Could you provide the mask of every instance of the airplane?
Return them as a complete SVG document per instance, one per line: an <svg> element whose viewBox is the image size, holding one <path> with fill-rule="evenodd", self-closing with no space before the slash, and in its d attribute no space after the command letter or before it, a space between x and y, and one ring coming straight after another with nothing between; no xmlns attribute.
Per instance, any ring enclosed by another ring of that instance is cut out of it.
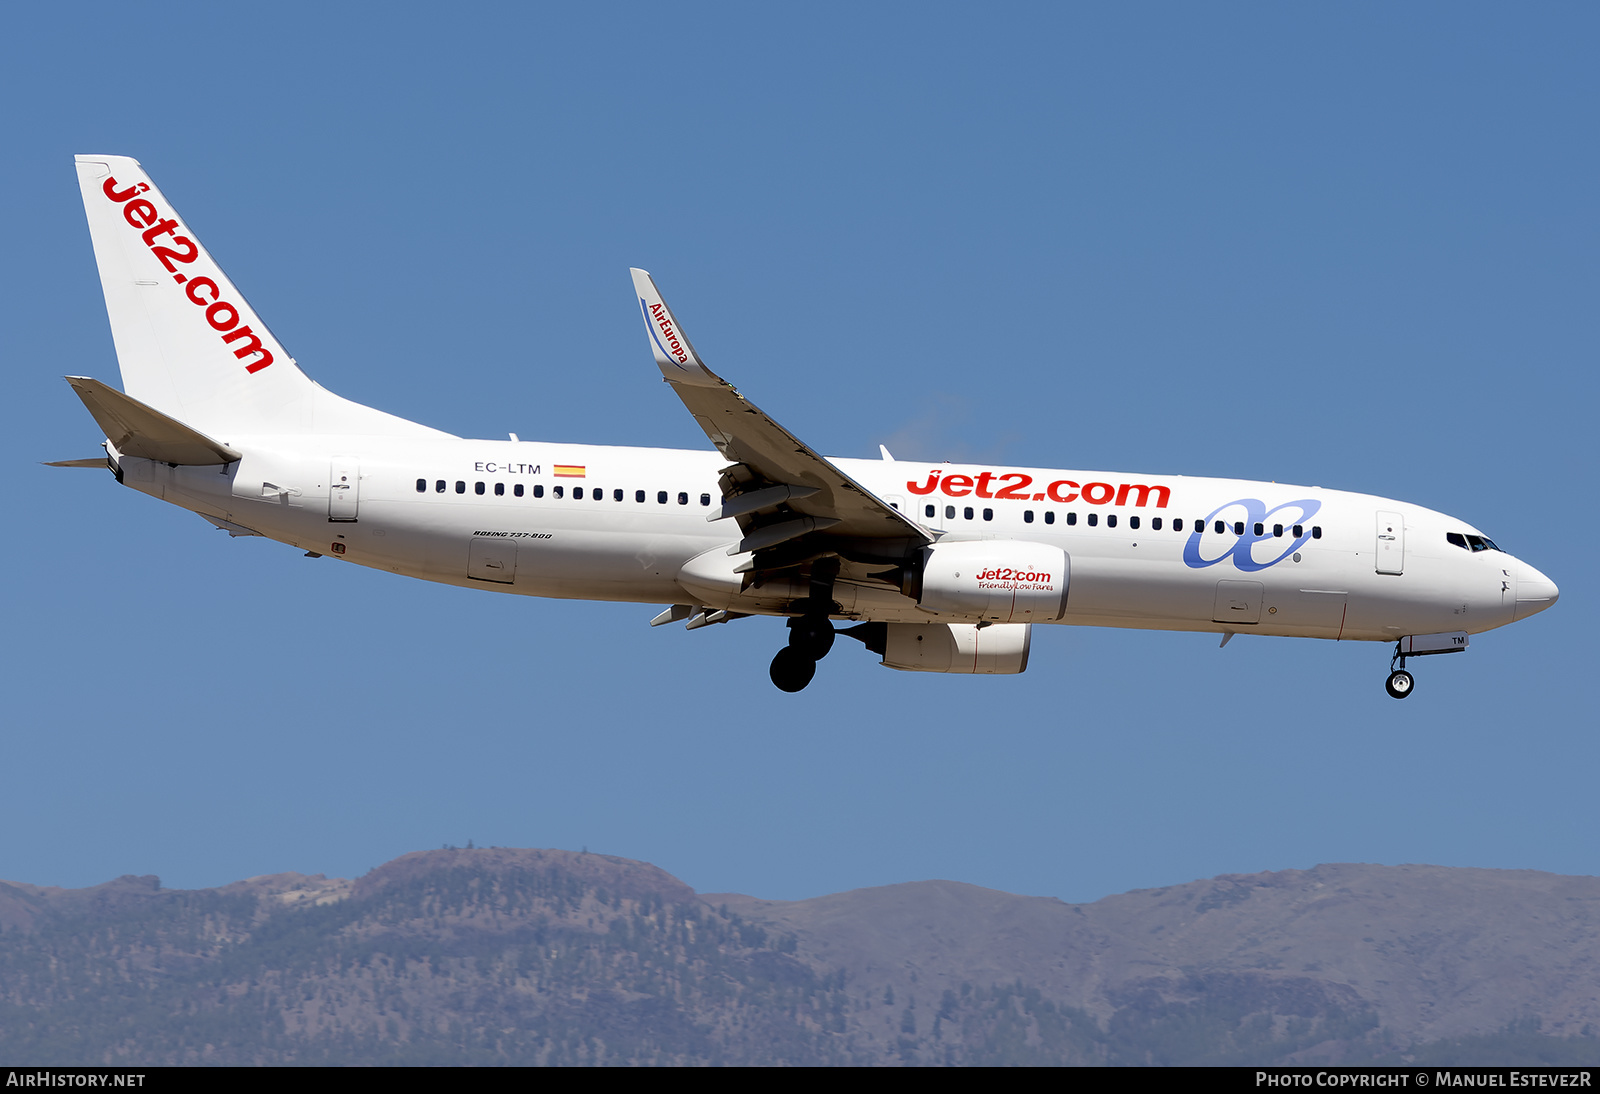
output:
<svg viewBox="0 0 1600 1094"><path fill-rule="evenodd" d="M894 670L1011 675L1026 670L1035 623L1220 633L1222 645L1242 633L1393 644L1387 693L1404 699L1415 689L1408 658L1465 651L1470 636L1523 619L1557 602L1554 582L1457 517L1391 499L1337 490L1228 479L908 461L827 458L814 451L706 366L645 270L630 272L656 366L710 440L714 452L461 438L339 397L308 378L134 158L80 154L76 166L124 388L79 376L66 378L104 433L104 456L51 465L109 468L118 483L192 511L233 536L264 536L319 556L451 585L525 595L666 605L650 624L682 622L691 630L758 615L785 618L788 634L769 667L772 682L786 693L805 689L839 634L857 640Z"/></svg>

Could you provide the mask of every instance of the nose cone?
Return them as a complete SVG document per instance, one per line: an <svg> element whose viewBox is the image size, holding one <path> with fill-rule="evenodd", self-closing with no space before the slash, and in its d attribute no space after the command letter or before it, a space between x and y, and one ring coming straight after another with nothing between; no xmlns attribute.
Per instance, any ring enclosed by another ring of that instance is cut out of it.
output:
<svg viewBox="0 0 1600 1094"><path fill-rule="evenodd" d="M1520 620L1543 610L1554 604L1559 597L1559 591L1556 585L1542 573L1525 562L1517 561L1516 603L1514 620Z"/></svg>

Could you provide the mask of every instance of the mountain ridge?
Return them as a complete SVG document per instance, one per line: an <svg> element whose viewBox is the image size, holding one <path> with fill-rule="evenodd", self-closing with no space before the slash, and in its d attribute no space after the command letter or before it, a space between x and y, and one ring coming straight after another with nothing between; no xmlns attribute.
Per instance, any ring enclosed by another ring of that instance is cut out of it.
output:
<svg viewBox="0 0 1600 1094"><path fill-rule="evenodd" d="M790 901L696 891L657 866L616 856L545 849L449 848L405 854L353 880L286 872L199 890L162 890L157 878L126 876L79 890L0 881L0 1046L61 1054L61 1027L96 1061L146 1053L151 1062L924 1063L1117 1063L1355 1061L1470 1040L1545 1055L1600 1046L1600 878L1477 868L1343 864L1211 878L1073 904L944 880L900 883ZM221 1032L197 1049L186 1016L202 1015Z"/></svg>

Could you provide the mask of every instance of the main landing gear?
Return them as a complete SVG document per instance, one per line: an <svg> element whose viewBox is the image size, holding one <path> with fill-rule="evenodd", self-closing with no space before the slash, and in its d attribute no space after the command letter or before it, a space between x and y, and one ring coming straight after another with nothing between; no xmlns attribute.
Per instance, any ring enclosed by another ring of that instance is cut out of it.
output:
<svg viewBox="0 0 1600 1094"><path fill-rule="evenodd" d="M828 614L836 607L832 600L833 581L837 573L837 561L830 567L820 563L813 570L809 598L794 605L803 610L803 614L789 619L789 643L775 655L769 670L771 680L780 690L791 693L802 691L814 678L817 664L832 648L836 633Z"/></svg>
<svg viewBox="0 0 1600 1094"><path fill-rule="evenodd" d="M1391 662L1391 672L1386 682L1386 691L1393 699L1406 699L1412 692L1415 684L1414 677L1404 668L1406 657L1401 651L1401 644L1397 643Z"/></svg>
<svg viewBox="0 0 1600 1094"><path fill-rule="evenodd" d="M789 619L790 636L788 645L778 651L771 664L769 674L774 684L781 690L792 693L803 690L814 678L817 663L831 650L835 636L833 625L826 616L806 615Z"/></svg>

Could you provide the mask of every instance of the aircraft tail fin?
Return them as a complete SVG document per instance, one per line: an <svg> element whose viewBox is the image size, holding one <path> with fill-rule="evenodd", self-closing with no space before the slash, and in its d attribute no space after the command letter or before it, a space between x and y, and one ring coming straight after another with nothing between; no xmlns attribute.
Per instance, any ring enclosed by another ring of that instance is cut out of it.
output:
<svg viewBox="0 0 1600 1094"><path fill-rule="evenodd" d="M104 432L111 445L120 454L182 465L226 465L242 458L239 452L99 381L84 377L66 377L69 383ZM75 461L61 466L83 466Z"/></svg>
<svg viewBox="0 0 1600 1094"><path fill-rule="evenodd" d="M432 430L334 396L310 380L222 270L135 159L120 156L79 155L76 166L125 391L145 407L221 435L277 433L439 434Z"/></svg>

